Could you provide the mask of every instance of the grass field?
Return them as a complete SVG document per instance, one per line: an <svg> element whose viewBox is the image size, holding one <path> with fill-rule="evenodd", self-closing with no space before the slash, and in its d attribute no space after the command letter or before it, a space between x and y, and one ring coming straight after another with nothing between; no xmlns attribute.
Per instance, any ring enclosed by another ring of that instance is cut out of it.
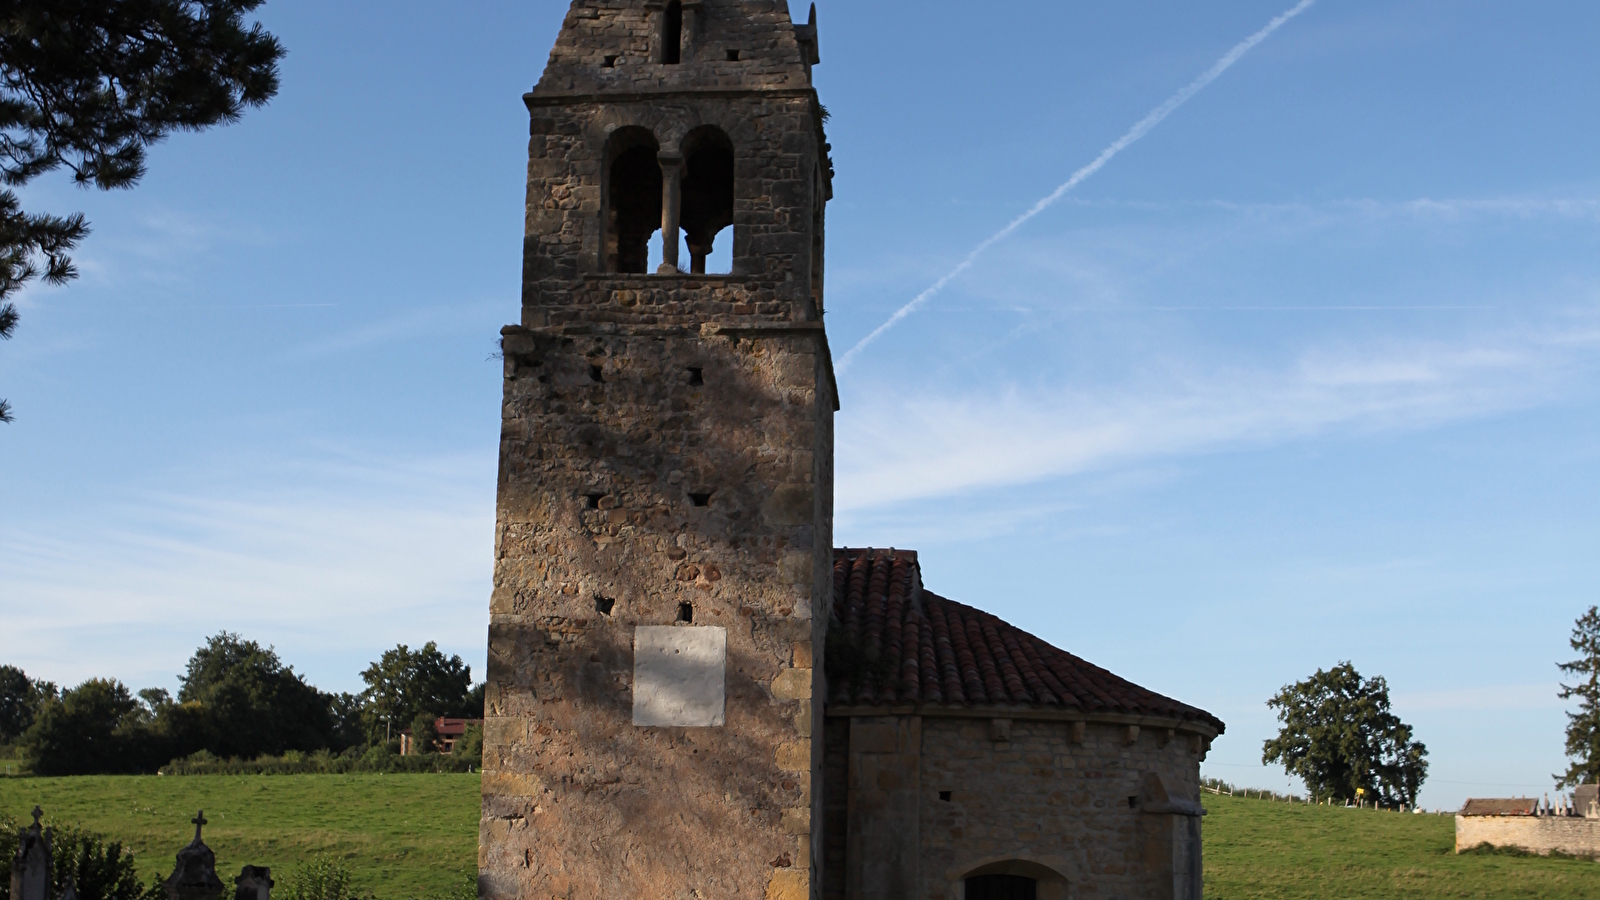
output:
<svg viewBox="0 0 1600 900"><path fill-rule="evenodd" d="M1493 854L1454 854L1454 816L1416 815L1369 810L1308 806L1206 794L1202 802L1210 814L1203 820L1205 895L1209 900L1334 900L1338 898L1405 898L1411 900L1454 898L1600 898L1600 863L1584 860Z"/></svg>
<svg viewBox="0 0 1600 900"><path fill-rule="evenodd" d="M321 854L339 859L351 870L355 889L388 900L446 893L475 875L480 776L475 774L246 776L102 776L0 779L0 811L23 821L35 802L45 809L47 818L76 823L122 842L136 853L141 876L170 874L176 853L194 836L190 820L201 807L206 815L205 841L216 853L218 871L228 886L243 864L270 865L279 884L297 865Z"/></svg>
<svg viewBox="0 0 1600 900"><path fill-rule="evenodd" d="M245 863L271 866L279 883L295 866L321 853L341 859L351 870L357 890L390 900L441 893L458 887L474 872L480 780L471 774L369 775L0 778L0 812L20 818L37 802L55 819L80 823L134 848L143 875L170 872L175 852L193 835L189 819L203 806L210 821L205 834L226 880ZM1343 900L1348 897L1441 900L1445 898L1600 898L1600 862L1494 854L1453 854L1453 817L1302 806L1233 797L1205 795L1205 892L1208 900Z"/></svg>

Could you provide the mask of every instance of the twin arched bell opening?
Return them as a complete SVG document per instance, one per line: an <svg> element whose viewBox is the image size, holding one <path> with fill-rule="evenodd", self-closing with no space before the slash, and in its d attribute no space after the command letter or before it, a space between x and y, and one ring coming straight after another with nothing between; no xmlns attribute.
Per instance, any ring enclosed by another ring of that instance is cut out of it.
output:
<svg viewBox="0 0 1600 900"><path fill-rule="evenodd" d="M680 143L680 153L664 152L652 130L631 125L614 131L608 146L609 165L605 169L606 269L614 273L646 274L650 268L650 240L659 230L663 235L659 273L687 272L705 275L718 235L734 224L735 153L732 141L719 127L705 124L690 131ZM689 268L681 268L679 241L688 246Z"/></svg>

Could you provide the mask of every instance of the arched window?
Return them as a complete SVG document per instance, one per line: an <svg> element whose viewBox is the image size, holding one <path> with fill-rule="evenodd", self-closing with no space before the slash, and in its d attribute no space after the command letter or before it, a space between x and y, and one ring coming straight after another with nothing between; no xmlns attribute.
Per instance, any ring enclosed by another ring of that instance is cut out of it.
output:
<svg viewBox="0 0 1600 900"><path fill-rule="evenodd" d="M706 262L713 250L714 241L719 232L733 224L734 204L734 154L732 142L724 132L713 126L703 126L690 132L682 142L686 170L682 187L682 208L680 220L691 259L691 273L702 274L706 272Z"/></svg>
<svg viewBox="0 0 1600 900"><path fill-rule="evenodd" d="M657 158L658 144L650 130L637 127L626 127L613 132L607 148L610 161L607 167L604 200L606 224L606 256L609 270L618 273L647 273L650 237L662 226L663 175Z"/></svg>
<svg viewBox="0 0 1600 900"><path fill-rule="evenodd" d="M669 0L663 14L662 37L662 62L668 64L680 64L683 27L683 8L680 0Z"/></svg>
<svg viewBox="0 0 1600 900"><path fill-rule="evenodd" d="M1022 875L1004 874L987 874L965 878L964 889L965 900L1037 900L1037 880Z"/></svg>

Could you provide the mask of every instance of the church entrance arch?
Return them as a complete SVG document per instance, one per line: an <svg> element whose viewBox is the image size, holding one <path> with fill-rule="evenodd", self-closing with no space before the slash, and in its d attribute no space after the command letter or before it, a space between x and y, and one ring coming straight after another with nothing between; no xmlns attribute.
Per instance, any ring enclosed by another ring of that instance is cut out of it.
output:
<svg viewBox="0 0 1600 900"><path fill-rule="evenodd" d="M953 900L1070 900L1069 881L1056 867L1033 860L1011 857L986 860L952 873Z"/></svg>
<svg viewBox="0 0 1600 900"><path fill-rule="evenodd" d="M1037 881L1026 876L1005 874L989 874L969 877L965 881L965 900L1037 900Z"/></svg>

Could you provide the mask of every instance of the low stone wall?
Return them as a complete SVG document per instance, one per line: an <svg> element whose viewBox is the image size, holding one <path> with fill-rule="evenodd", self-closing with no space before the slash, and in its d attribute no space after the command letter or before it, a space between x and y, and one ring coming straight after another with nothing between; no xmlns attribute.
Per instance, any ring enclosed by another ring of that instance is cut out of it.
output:
<svg viewBox="0 0 1600 900"><path fill-rule="evenodd" d="M1600 819L1565 816L1456 816L1456 853L1487 843L1496 847L1514 847L1543 855L1555 852L1600 859Z"/></svg>

